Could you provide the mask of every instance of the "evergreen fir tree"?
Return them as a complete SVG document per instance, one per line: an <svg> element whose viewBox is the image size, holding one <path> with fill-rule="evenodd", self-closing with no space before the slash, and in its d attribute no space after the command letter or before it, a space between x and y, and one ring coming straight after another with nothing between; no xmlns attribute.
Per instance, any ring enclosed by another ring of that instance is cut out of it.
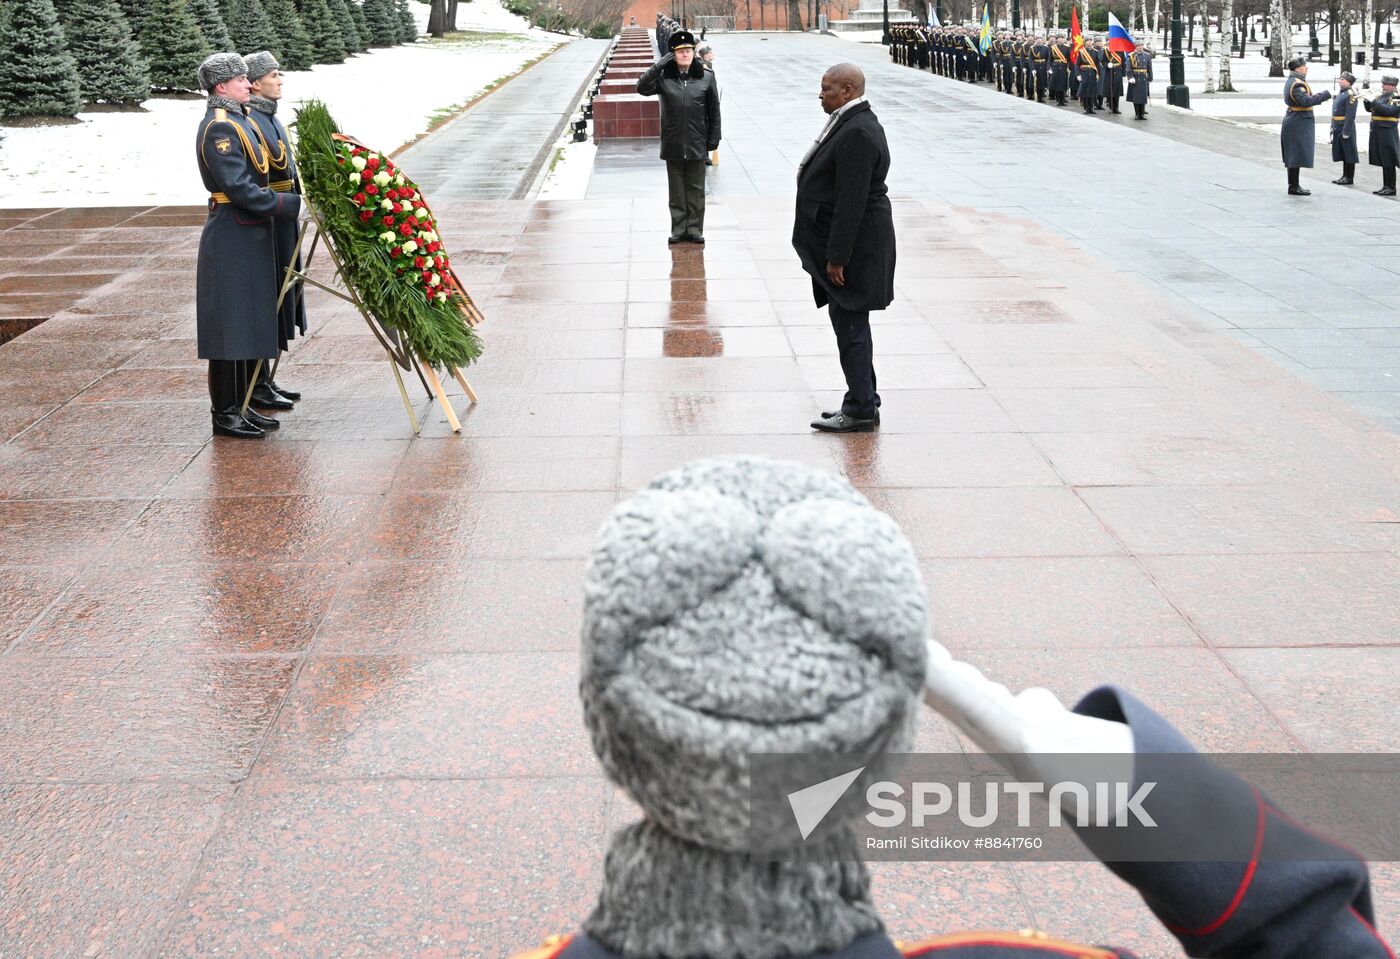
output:
<svg viewBox="0 0 1400 959"><path fill-rule="evenodd" d="M152 0L139 36L141 48L147 60L152 88L168 90L192 90L198 88L198 68L211 51L198 23L183 0Z"/></svg>
<svg viewBox="0 0 1400 959"><path fill-rule="evenodd" d="M334 22L338 25L347 55L352 56L360 50L360 39L353 20L350 14L345 0L325 0Z"/></svg>
<svg viewBox="0 0 1400 959"><path fill-rule="evenodd" d="M399 24L399 42L412 43L417 41L419 34L419 28L409 5L409 0L395 0L395 8Z"/></svg>
<svg viewBox="0 0 1400 959"><path fill-rule="evenodd" d="M72 0L72 20L66 31L69 50L77 64L77 73L83 98L88 102L101 102L135 106L149 97L150 82L145 61L116 0Z"/></svg>
<svg viewBox="0 0 1400 959"><path fill-rule="evenodd" d="M301 16L312 43L316 62L331 64L343 62L347 54L341 29L333 17L326 0L301 0L300 5Z"/></svg>
<svg viewBox="0 0 1400 959"><path fill-rule="evenodd" d="M211 50L215 52L237 52L215 0L187 0L189 12L193 15Z"/></svg>
<svg viewBox="0 0 1400 959"><path fill-rule="evenodd" d="M383 47L393 46L400 42L397 15L391 0L364 0L363 9L370 35L371 45Z"/></svg>
<svg viewBox="0 0 1400 959"><path fill-rule="evenodd" d="M356 52L363 52L369 49L371 41L371 36L364 12L358 0L344 0L352 21L353 21L358 42Z"/></svg>
<svg viewBox="0 0 1400 959"><path fill-rule="evenodd" d="M264 50L271 51L281 64L280 36L270 21L260 0L227 0L225 17L233 49L245 55Z"/></svg>
<svg viewBox="0 0 1400 959"><path fill-rule="evenodd" d="M65 39L52 0L6 0L5 29L0 32L0 116L8 118L31 116L74 117L83 105L75 61L67 51Z"/></svg>
<svg viewBox="0 0 1400 959"><path fill-rule="evenodd" d="M264 0L264 11L278 35L277 57L284 71L309 70L316 61L316 53L311 37L292 0Z"/></svg>
<svg viewBox="0 0 1400 959"><path fill-rule="evenodd" d="M130 26L133 36L139 38L144 22L144 15L146 4L143 0L119 0L119 4Z"/></svg>

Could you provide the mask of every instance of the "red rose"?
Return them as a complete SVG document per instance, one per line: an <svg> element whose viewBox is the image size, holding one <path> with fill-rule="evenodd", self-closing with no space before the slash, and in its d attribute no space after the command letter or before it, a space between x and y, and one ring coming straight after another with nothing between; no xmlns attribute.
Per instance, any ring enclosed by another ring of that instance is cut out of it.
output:
<svg viewBox="0 0 1400 959"><path fill-rule="evenodd" d="M359 217L362 222L367 222L371 219L373 215L371 211L366 210L360 212Z"/></svg>
<svg viewBox="0 0 1400 959"><path fill-rule="evenodd" d="M400 225L399 230L400 234L405 237L411 236L413 232L411 227L407 223Z"/></svg>
<svg viewBox="0 0 1400 959"><path fill-rule="evenodd" d="M380 160L378 156L370 156L367 160L367 166L372 169L377 169L380 164Z"/></svg>
<svg viewBox="0 0 1400 959"><path fill-rule="evenodd" d="M398 191L394 189L390 189L385 192L385 197L390 200L396 200L398 197Z"/></svg>
<svg viewBox="0 0 1400 959"><path fill-rule="evenodd" d="M364 205L365 203L366 197L365 193L361 192L354 195L353 200L358 205Z"/></svg>
<svg viewBox="0 0 1400 959"><path fill-rule="evenodd" d="M365 187L365 192L369 195L373 196L378 194L379 190L378 185L371 183Z"/></svg>
<svg viewBox="0 0 1400 959"><path fill-rule="evenodd" d="M383 226L388 227L392 227L394 224L394 217L387 215L383 216L381 221Z"/></svg>
<svg viewBox="0 0 1400 959"><path fill-rule="evenodd" d="M372 180L373 174L370 170L366 169L361 172L361 180L365 182Z"/></svg>
<svg viewBox="0 0 1400 959"><path fill-rule="evenodd" d="M426 261L424 257L420 256L416 256L414 260L414 264L416 268L422 269L425 265Z"/></svg>

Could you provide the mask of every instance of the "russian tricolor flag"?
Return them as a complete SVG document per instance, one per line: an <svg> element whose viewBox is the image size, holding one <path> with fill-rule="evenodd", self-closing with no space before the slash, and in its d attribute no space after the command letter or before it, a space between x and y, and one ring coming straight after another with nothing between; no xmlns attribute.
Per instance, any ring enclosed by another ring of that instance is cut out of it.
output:
<svg viewBox="0 0 1400 959"><path fill-rule="evenodd" d="M1128 31L1111 11L1108 15L1108 48L1112 51L1123 53L1134 51L1136 46Z"/></svg>

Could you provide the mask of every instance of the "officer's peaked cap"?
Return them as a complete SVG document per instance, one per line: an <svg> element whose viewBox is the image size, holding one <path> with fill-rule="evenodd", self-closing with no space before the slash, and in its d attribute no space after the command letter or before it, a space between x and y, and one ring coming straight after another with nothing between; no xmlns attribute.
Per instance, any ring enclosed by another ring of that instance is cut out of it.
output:
<svg viewBox="0 0 1400 959"><path fill-rule="evenodd" d="M694 35L690 32L683 29L672 34L668 41L668 50L673 51L683 48L693 48L697 45Z"/></svg>
<svg viewBox="0 0 1400 959"><path fill-rule="evenodd" d="M213 54L204 60L197 71L200 88L211 93L216 85L248 73L243 59L239 54L232 52L223 52Z"/></svg>

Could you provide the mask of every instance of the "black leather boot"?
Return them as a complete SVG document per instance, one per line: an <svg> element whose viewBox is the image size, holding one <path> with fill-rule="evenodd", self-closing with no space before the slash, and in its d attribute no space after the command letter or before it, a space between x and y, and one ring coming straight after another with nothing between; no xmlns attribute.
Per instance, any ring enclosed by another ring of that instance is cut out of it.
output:
<svg viewBox="0 0 1400 959"><path fill-rule="evenodd" d="M266 431L274 430L280 428L280 421L274 418L262 415L254 410L250 407L243 415L244 419L259 429Z"/></svg>
<svg viewBox="0 0 1400 959"><path fill-rule="evenodd" d="M258 439L266 436L266 432L262 429L245 420L237 408L220 412L216 411L212 413L212 427L214 435L244 439Z"/></svg>
<svg viewBox="0 0 1400 959"><path fill-rule="evenodd" d="M273 392L288 400L295 402L301 399L302 395L300 392L287 389L280 385L275 381L265 376L264 383L271 388Z"/></svg>
<svg viewBox="0 0 1400 959"><path fill-rule="evenodd" d="M251 404L264 408L278 410L290 410L294 408L293 402L277 393L267 384L260 382L253 387Z"/></svg>

